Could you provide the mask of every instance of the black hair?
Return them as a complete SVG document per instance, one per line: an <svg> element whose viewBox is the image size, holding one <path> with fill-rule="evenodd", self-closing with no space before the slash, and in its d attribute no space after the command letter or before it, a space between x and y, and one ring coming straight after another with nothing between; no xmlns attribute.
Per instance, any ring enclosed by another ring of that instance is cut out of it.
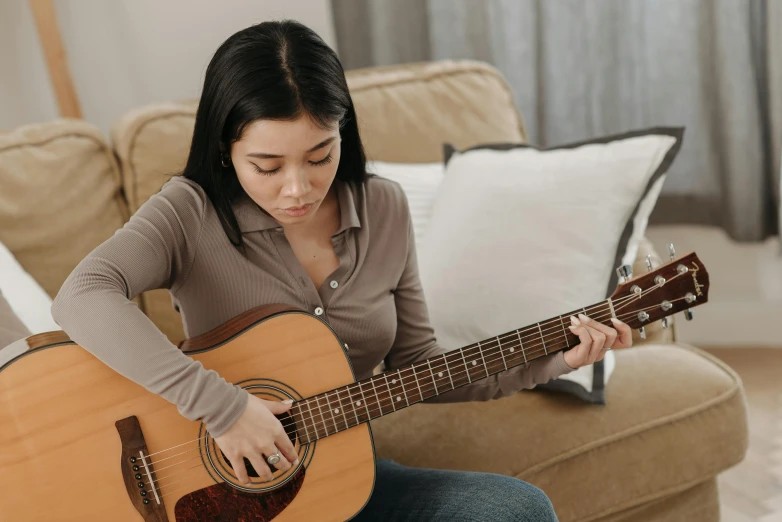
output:
<svg viewBox="0 0 782 522"><path fill-rule="evenodd" d="M354 108L342 66L335 52L311 29L294 20L264 22L239 31L227 39L218 49L207 67L202 94L197 108L194 131L186 166L182 175L200 185L210 199L232 244L243 247L243 239L231 204L243 190L231 162L224 166L224 155L229 153L231 144L240 139L245 128L254 121L261 119L289 121L308 116L318 125L324 128L339 121L342 151L335 178L346 182L363 183L366 178L366 157L360 137Z"/></svg>

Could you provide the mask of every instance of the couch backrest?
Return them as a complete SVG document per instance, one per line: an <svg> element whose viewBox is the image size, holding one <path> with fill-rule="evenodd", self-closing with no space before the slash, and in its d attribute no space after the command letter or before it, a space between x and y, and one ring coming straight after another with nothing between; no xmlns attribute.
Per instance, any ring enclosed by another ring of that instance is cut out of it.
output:
<svg viewBox="0 0 782 522"><path fill-rule="evenodd" d="M83 121L62 119L42 124L28 125L0 135L0 241L8 247L23 267L37 280L50 296L55 296L62 283L78 262L125 223L129 215L127 206L121 193L121 176L115 156L97 128Z"/></svg>

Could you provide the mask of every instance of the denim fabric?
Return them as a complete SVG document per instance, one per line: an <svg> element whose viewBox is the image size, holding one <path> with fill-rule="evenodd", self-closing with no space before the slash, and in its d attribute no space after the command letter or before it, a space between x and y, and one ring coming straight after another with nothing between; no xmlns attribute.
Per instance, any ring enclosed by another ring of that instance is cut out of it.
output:
<svg viewBox="0 0 782 522"><path fill-rule="evenodd" d="M391 460L378 460L376 482L372 496L366 506L352 521L357 522L398 521L433 521L466 522L486 521L553 522L557 520L552 504L543 491L519 479L498 474L444 470L414 468L403 466Z"/></svg>

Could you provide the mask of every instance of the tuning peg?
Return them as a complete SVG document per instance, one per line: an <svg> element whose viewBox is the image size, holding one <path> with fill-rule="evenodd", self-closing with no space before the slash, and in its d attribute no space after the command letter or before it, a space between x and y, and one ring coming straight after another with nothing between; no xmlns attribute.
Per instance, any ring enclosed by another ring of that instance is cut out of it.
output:
<svg viewBox="0 0 782 522"><path fill-rule="evenodd" d="M641 326L643 327L640 327L638 331L639 331L640 337L645 340L647 338L646 336L645 327Z"/></svg>
<svg viewBox="0 0 782 522"><path fill-rule="evenodd" d="M633 278L633 274L632 269L632 265L623 265L616 269L616 272L619 278L619 283L623 283Z"/></svg>
<svg viewBox="0 0 782 522"><path fill-rule="evenodd" d="M684 312L684 317L689 321L691 321L693 319L694 315L691 309L686 309Z"/></svg>
<svg viewBox="0 0 782 522"><path fill-rule="evenodd" d="M672 260L675 258L676 252L675 254L675 249L673 243L669 243L667 246L668 248L670 260Z"/></svg>
<svg viewBox="0 0 782 522"><path fill-rule="evenodd" d="M662 327L663 329L667 329L669 327L668 318L669 317L664 317L662 320Z"/></svg>
<svg viewBox="0 0 782 522"><path fill-rule="evenodd" d="M646 265L648 271L652 271L653 269L652 261L651 259L651 255L647 255L645 259Z"/></svg>

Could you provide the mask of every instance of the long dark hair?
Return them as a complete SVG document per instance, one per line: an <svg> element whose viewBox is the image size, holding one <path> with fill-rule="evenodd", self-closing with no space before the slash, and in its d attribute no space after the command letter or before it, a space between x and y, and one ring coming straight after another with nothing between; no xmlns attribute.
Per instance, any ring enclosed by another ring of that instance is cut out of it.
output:
<svg viewBox="0 0 782 522"><path fill-rule="evenodd" d="M342 152L336 175L338 180L362 184L366 177L366 158L360 137L354 108L341 63L333 50L311 29L294 20L264 22L241 30L230 37L219 47L208 66L197 111L191 147L183 176L199 184L211 200L231 242L238 247L243 246L242 236L231 203L243 191L232 164L224 168L222 155L229 153L231 144L239 139L247 125L258 119L293 120L309 115L317 125L325 127L339 121Z"/></svg>

